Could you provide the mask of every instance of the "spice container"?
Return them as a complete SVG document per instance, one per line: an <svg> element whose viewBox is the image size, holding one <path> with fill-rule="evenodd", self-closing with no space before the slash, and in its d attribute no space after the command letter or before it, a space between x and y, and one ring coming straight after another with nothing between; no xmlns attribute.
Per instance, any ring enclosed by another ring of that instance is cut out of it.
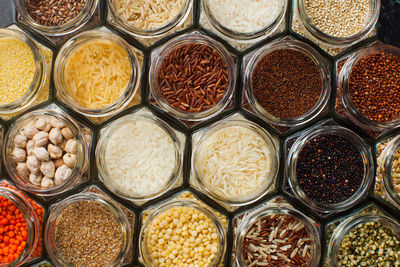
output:
<svg viewBox="0 0 400 267"><path fill-rule="evenodd" d="M42 226L44 214L44 209L40 204L29 198L8 182L4 180L0 182L0 203L2 207L2 213L0 216L2 229L0 245L2 249L0 257L0 266L19 266L32 260L39 258L42 254Z"/></svg>
<svg viewBox="0 0 400 267"><path fill-rule="evenodd" d="M244 0L237 1L217 0L201 0L200 22L201 26L222 38L239 51L245 50L263 39L277 34L285 29L286 25L284 18L288 4L288 0L274 0L266 1Z"/></svg>
<svg viewBox="0 0 400 267"><path fill-rule="evenodd" d="M193 137L193 146L192 163L191 184L229 209L233 209L254 202L275 188L275 182L279 167L279 143L274 136L256 124L237 116L238 117L229 118L214 124L196 133Z"/></svg>
<svg viewBox="0 0 400 267"><path fill-rule="evenodd" d="M77 123L69 116L57 109L51 106L47 109L34 111L27 114L16 120L7 133L4 146L5 164L11 178L16 185L22 189L31 193L41 196L51 196L65 192L82 181L87 170L89 160L88 155L92 136L90 131Z"/></svg>
<svg viewBox="0 0 400 267"><path fill-rule="evenodd" d="M183 134L177 131L160 119L156 117L148 110L140 110L132 114L122 117L106 126L101 132L100 138L96 150L96 161L99 172L100 180L114 193L119 196L140 204L148 200L158 197L182 182L183 155L185 143L185 138Z"/></svg>
<svg viewBox="0 0 400 267"><path fill-rule="evenodd" d="M222 261L225 251L226 242L225 231L218 217L213 214L209 209L201 206L195 202L186 200L187 201L176 201L168 203L159 207L150 214L141 230L140 237L140 252L145 264L149 266L168 266L172 264L181 265L188 264L208 266L218 266Z"/></svg>
<svg viewBox="0 0 400 267"><path fill-rule="evenodd" d="M221 112L230 104L236 84L236 69L235 60L221 44L197 32L183 35L173 39L154 51L153 51L149 77L151 96L151 101L153 96L156 104L175 117L184 121L202 121L212 117Z"/></svg>
<svg viewBox="0 0 400 267"><path fill-rule="evenodd" d="M111 0L107 0L108 11L107 21L121 30L129 34L146 46L150 46L159 40L178 31L180 31L190 27L193 23L193 0L166 1L156 0L145 1Z"/></svg>
<svg viewBox="0 0 400 267"><path fill-rule="evenodd" d="M90 117L101 117L114 115L130 103L138 92L140 80L140 68L136 52L124 39L110 32L98 30L93 30L81 33L68 41L61 49L56 59L54 78L58 96L61 100L69 104L72 108L80 113Z"/></svg>
<svg viewBox="0 0 400 267"><path fill-rule="evenodd" d="M363 199L368 191L373 179L374 167L370 148L360 137L353 132L345 128L338 126L322 126L304 132L294 143L290 149L286 166L286 173L288 176L290 187L297 198L314 210L323 214L342 211L347 209L353 206Z"/></svg>
<svg viewBox="0 0 400 267"><path fill-rule="evenodd" d="M310 46L302 42L289 38L284 38L273 42L246 56L244 60L243 67L245 70L243 100L242 106L249 110L278 129L279 131L284 132L292 128L301 126L319 116L326 111L326 107L331 93L331 82L328 62L315 50Z"/></svg>
<svg viewBox="0 0 400 267"><path fill-rule="evenodd" d="M119 266L127 256L131 247L131 228L128 219L116 202L99 194L87 192L71 196L57 203L52 206L45 230L45 245L50 258L55 264L65 266Z"/></svg>
<svg viewBox="0 0 400 267"><path fill-rule="evenodd" d="M400 96L398 92L400 85L398 77L400 77L400 49L387 45L381 45L380 43L364 48L351 55L346 61L340 61L338 64L339 71L338 76L338 92L336 109L338 113L365 130L373 136L377 136L386 131L400 125L400 119L398 116L397 100Z"/></svg>
<svg viewBox="0 0 400 267"><path fill-rule="evenodd" d="M341 223L335 230L329 243L327 255L328 255L328 266L398 266L400 263L400 224L388 217L380 215L357 215L349 218Z"/></svg>
<svg viewBox="0 0 400 267"><path fill-rule="evenodd" d="M301 266L317 266L321 255L319 233L313 222L301 212L289 207L270 206L268 207L261 207L251 212L244 217L237 229L234 241L234 247L236 266L276 266L280 265Z"/></svg>

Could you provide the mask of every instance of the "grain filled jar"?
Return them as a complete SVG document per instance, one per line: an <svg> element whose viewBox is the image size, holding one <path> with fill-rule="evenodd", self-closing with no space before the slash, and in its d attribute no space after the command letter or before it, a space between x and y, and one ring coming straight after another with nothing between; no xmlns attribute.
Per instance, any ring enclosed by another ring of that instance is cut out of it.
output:
<svg viewBox="0 0 400 267"><path fill-rule="evenodd" d="M231 206L240 206L249 204L259 199L266 194L274 183L279 169L279 145L268 132L253 122L239 119L230 119L225 121L219 122L205 129L198 141L194 144L192 159L192 173L195 180L203 192L221 202Z"/></svg>
<svg viewBox="0 0 400 267"><path fill-rule="evenodd" d="M47 70L45 56L33 40L24 32L11 29L0 29L0 50L1 56L0 67L1 71L0 78L0 114L7 114L22 110L33 102L37 98L38 92L45 84L47 79Z"/></svg>
<svg viewBox="0 0 400 267"><path fill-rule="evenodd" d="M131 248L131 230L129 222L125 214L115 201L96 193L85 192L71 196L53 205L50 209L50 214L46 224L44 236L45 238L45 245L50 258L56 265L63 266L120 266L127 256Z"/></svg>
<svg viewBox="0 0 400 267"><path fill-rule="evenodd" d="M272 42L258 50L246 60L244 64L245 72L244 79L245 97L252 111L264 120L273 125L291 128L301 126L319 116L326 108L331 92L331 77L327 61L314 49L310 46L300 41L289 39L283 39Z"/></svg>
<svg viewBox="0 0 400 267"><path fill-rule="evenodd" d="M250 266L279 266L287 264L293 266L318 266L321 255L320 235L316 227L310 219L301 212L289 207L268 206L270 207L261 207L251 212L244 217L239 225L234 238L234 255L236 264L241 267Z"/></svg>
<svg viewBox="0 0 400 267"><path fill-rule="evenodd" d="M187 121L203 121L222 112L228 105L232 98L236 82L236 67L235 60L224 47L223 45L197 32L191 33L174 38L152 53L152 63L150 67L149 81L151 93L154 98L156 103L164 110L177 118ZM190 64L186 65L189 60Z"/></svg>
<svg viewBox="0 0 400 267"><path fill-rule="evenodd" d="M138 92L140 80L140 70L137 55L133 48L123 39L117 35L110 32L95 30L91 30L79 34L71 39L63 45L55 61L55 68L54 79L58 97L69 105L78 112L89 117L102 117L114 115L129 104Z"/></svg>
<svg viewBox="0 0 400 267"><path fill-rule="evenodd" d="M146 266L169 266L173 264L180 265L188 264L208 266L218 266L221 262L225 253L226 239L223 227L218 217L209 210L190 200L182 200L167 203L152 211L143 226L140 233L139 248L142 257Z"/></svg>
<svg viewBox="0 0 400 267"><path fill-rule="evenodd" d="M65 192L78 183L78 182L87 169L88 159L88 144L82 128L69 116L57 111L48 109L48 110L33 111L23 116L16 120L7 132L4 145L4 153L5 165L12 181L20 188L32 194L43 196L51 196Z"/></svg>
<svg viewBox="0 0 400 267"><path fill-rule="evenodd" d="M92 17L95 12L98 2L98 0L88 0L66 1L55 3L52 4L46 1L22 0L14 0L17 11L21 21L25 23L30 27L47 36L55 37L69 34L83 27Z"/></svg>
<svg viewBox="0 0 400 267"><path fill-rule="evenodd" d="M286 168L286 172L288 176L290 187L296 197L315 211L322 213L329 213L343 211L353 206L362 200L366 195L372 183L374 172L374 166L370 147L357 135L353 132L343 127L337 126L321 126L304 132L295 142L290 149Z"/></svg>

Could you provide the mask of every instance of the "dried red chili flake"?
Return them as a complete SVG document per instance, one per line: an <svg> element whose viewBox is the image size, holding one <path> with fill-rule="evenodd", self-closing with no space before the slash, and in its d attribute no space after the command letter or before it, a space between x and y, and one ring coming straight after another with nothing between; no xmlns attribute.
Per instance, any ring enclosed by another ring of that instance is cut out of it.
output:
<svg viewBox="0 0 400 267"><path fill-rule="evenodd" d="M200 44L186 44L175 49L166 56L158 70L157 77L162 95L165 99L173 108L188 112L195 113L207 110L217 105L226 93L228 85L228 74L227 65L218 51L208 45Z"/></svg>
<svg viewBox="0 0 400 267"><path fill-rule="evenodd" d="M350 74L349 81L349 92L352 100L356 108L365 116L369 119L378 122L389 122L398 119L400 114L400 58L393 54L386 52L381 52L369 55L360 59L354 66Z"/></svg>

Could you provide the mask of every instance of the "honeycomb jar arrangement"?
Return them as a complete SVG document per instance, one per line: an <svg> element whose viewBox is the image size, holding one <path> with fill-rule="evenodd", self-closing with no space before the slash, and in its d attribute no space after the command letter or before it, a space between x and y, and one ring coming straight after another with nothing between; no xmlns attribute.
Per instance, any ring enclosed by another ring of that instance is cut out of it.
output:
<svg viewBox="0 0 400 267"><path fill-rule="evenodd" d="M0 18L0 262L0 266L212 266L400 266L400 47L400 38L389 43L388 30L399 24L400 5L397 1L361 0L351 7L337 5L341 1L280 0L269 1L239 0L235 3L225 0L42 0L1 0L0 7L7 15ZM322 34L332 37L335 42L315 37ZM16 109L11 104L23 102L23 107ZM380 12L383 23L376 24ZM227 19L234 10L236 18ZM374 240L359 236L377 236ZM261 20L266 11L270 15Z"/></svg>

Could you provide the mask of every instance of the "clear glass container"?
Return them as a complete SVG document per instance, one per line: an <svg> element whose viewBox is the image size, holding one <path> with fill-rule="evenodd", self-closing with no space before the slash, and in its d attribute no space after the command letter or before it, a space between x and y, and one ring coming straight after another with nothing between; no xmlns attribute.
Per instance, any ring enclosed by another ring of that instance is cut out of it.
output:
<svg viewBox="0 0 400 267"><path fill-rule="evenodd" d="M5 137L4 146L4 162L11 179L20 189L39 196L53 196L65 192L78 183L87 170L89 158L89 146L87 134L80 125L75 122L70 116L55 110L48 109L46 110L39 110L28 113L16 120L9 129ZM54 118L64 123L71 131L78 143L77 150L77 163L68 179L63 183L57 186L50 188L43 188L30 182L28 179L18 174L16 167L16 163L12 155L16 136L29 124L36 121L39 118L44 118L42 117L49 119Z"/></svg>
<svg viewBox="0 0 400 267"><path fill-rule="evenodd" d="M32 52L33 57L35 64L35 68L33 77L32 82L29 88L27 88L23 96L22 96L14 102L4 105L0 105L0 114L8 114L23 110L25 108L31 104L36 99L38 95L38 91L45 85L46 81L49 77L47 77L47 66L46 59L36 42L33 41L30 36L22 31L17 30L13 29L0 29L0 39L17 39L22 41L29 47Z"/></svg>
<svg viewBox="0 0 400 267"><path fill-rule="evenodd" d="M273 215L278 216L280 215L293 217L300 221L306 228L308 233L309 233L312 244L312 251L311 255L310 260L307 265L310 267L314 266L318 266L320 260L321 254L321 250L320 237L319 232L314 223L314 222L305 215L299 211L289 206L285 207L276 205L271 205L267 206L262 206L252 211L247 214L241 219L240 223L237 227L234 238L234 247L233 249L236 266L242 267L247 266L244 261L243 254L243 241L249 230L254 224L256 222L264 217Z"/></svg>
<svg viewBox="0 0 400 267"><path fill-rule="evenodd" d="M244 99L249 105L250 110L265 121L273 126L289 128L299 127L311 121L323 113L326 109L331 93L331 78L328 61L320 55L317 51L307 44L297 40L287 38L275 41L264 46L252 54L244 60L243 67L245 69L243 85L244 89ZM311 59L316 65L320 71L321 79L321 92L318 100L312 109L306 112L299 117L286 119L277 117L267 112L258 102L254 95L252 88L252 74L254 69L265 56L273 52L282 49L287 49L302 53Z"/></svg>
<svg viewBox="0 0 400 267"><path fill-rule="evenodd" d="M198 122L206 120L222 112L228 105L232 99L236 84L236 63L235 59L222 44L198 32L191 32L193 33L182 35L172 39L152 52L152 60L149 73L149 79L151 96L154 97L156 104L168 113L181 120ZM192 113L173 108L166 100L160 91L160 87L157 76L159 69L166 56L167 56L175 49L188 44L200 44L208 46L216 50L220 55L225 63L226 63L228 75L228 86L224 96L222 98L215 106L206 110L196 113Z"/></svg>
<svg viewBox="0 0 400 267"><path fill-rule="evenodd" d="M183 166L183 149L181 139L173 128L163 121L149 113L145 114L131 114L120 118L107 125L106 129L101 133L96 150L96 161L100 179L110 191L119 196L128 200L141 202L156 198L168 191L177 183L181 175ZM112 176L108 173L106 158L106 149L110 138L119 128L137 121L141 121L153 124L157 126L162 130L166 132L171 139L174 147L175 163L173 170L170 174L166 174L169 178L167 179L165 184L158 188L154 192L148 193L145 192L136 194L131 194L119 188L115 183Z"/></svg>
<svg viewBox="0 0 400 267"><path fill-rule="evenodd" d="M303 133L294 143L291 147L287 158L286 169L286 173L288 176L290 188L296 197L313 210L321 213L338 212L345 210L355 205L365 198L372 183L374 175L374 165L370 148L363 140L363 139L353 132L343 127L334 125L336 126L323 126L314 128ZM332 135L344 138L354 144L358 149L363 162L364 171L363 178L359 187L356 192L354 192L352 196L347 199L337 203L329 204L318 203L309 198L302 189L297 179L296 168L297 170L297 161L300 153L306 144L313 139L319 136L326 136L328 135Z"/></svg>
<svg viewBox="0 0 400 267"><path fill-rule="evenodd" d="M338 226L334 231L331 238L330 238L327 250L327 261L326 266L333 267L338 265L338 254L340 250L343 241L347 234L348 234L356 227L369 222L379 222L383 224L393 231L393 232L400 240L400 224L391 218L384 215L372 214L357 214L359 215L354 215L341 222Z"/></svg>
<svg viewBox="0 0 400 267"><path fill-rule="evenodd" d="M219 266L223 260L226 248L226 233L223 225L220 220L220 218L213 213L210 209L193 201L189 200L177 200L168 202L154 209L149 215L143 225L140 232L139 248L140 254L146 266L157 266L154 261L149 251L148 242L149 237L148 235L148 231L154 224L156 219L161 215L170 210L174 208L185 207L191 208L203 214L210 219L213 223L217 231L218 238L218 242L219 246L215 256L210 266Z"/></svg>
<svg viewBox="0 0 400 267"><path fill-rule="evenodd" d="M44 241L48 255L52 262L58 266L68 266L70 265L63 257L57 247L55 234L56 234L57 221L63 213L66 208L76 203L83 202L92 202L101 205L113 214L121 231L121 244L118 255L110 266L121 266L121 265L127 257L131 249L132 244L131 235L132 230L128 219L126 215L115 201L100 194L89 192L82 193L76 194L54 204L50 209L50 213L46 223L44 235Z"/></svg>
<svg viewBox="0 0 400 267"><path fill-rule="evenodd" d="M275 183L279 168L279 143L276 142L270 133L253 122L238 118L232 118L218 122L205 129L197 140L193 142L192 162L192 176L202 192L225 205L236 207L247 205L256 201L266 195L270 191L270 187ZM258 135L265 143L264 152L265 150L265 155L270 155L270 172L266 174L263 180L264 181L259 189L254 194L241 198L224 196L218 193L212 185L205 181L202 173L200 169L202 163L200 156L205 147L210 137L217 132L228 127L241 127Z"/></svg>
<svg viewBox="0 0 400 267"><path fill-rule="evenodd" d="M141 79L141 73L137 56L133 49L124 39L117 35L107 31L99 30L92 30L80 33L69 40L64 44L60 50L55 62L54 81L58 97L76 111L89 117L105 117L114 115L130 104L136 94L139 94L139 87ZM94 40L108 40L122 47L128 56L132 69L129 84L123 91L121 95L116 102L102 108L94 109L85 107L80 104L69 94L65 80L65 71L68 66L68 59L77 48L86 43Z"/></svg>

